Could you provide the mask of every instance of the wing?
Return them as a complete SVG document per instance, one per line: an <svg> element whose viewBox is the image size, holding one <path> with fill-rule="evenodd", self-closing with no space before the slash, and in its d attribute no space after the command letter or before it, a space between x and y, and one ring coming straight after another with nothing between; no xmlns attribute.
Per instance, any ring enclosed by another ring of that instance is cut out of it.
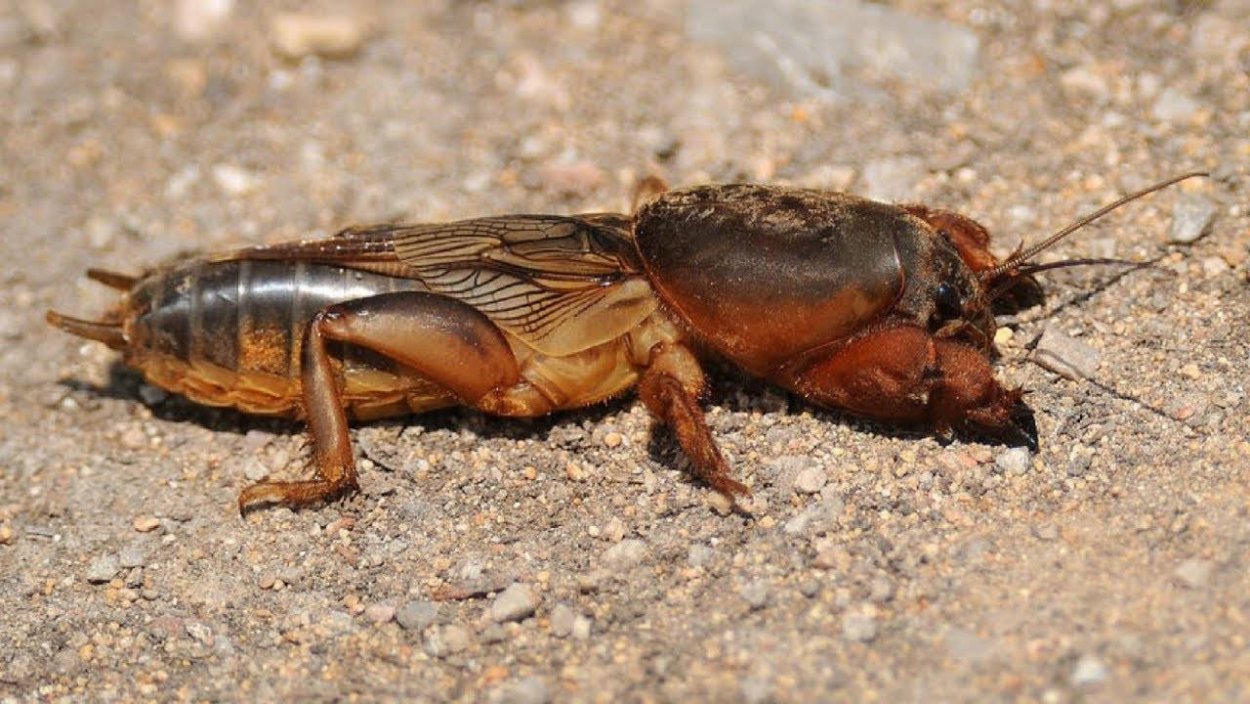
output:
<svg viewBox="0 0 1250 704"><path fill-rule="evenodd" d="M657 303L643 274L629 233L630 219L620 214L594 214L571 217L535 215L500 216L437 224L382 225L350 228L331 238L246 249L224 255L222 259L272 259L330 264L417 280L432 291L461 300L486 314L499 326L541 352L555 356L571 354L619 337L654 311Z"/></svg>

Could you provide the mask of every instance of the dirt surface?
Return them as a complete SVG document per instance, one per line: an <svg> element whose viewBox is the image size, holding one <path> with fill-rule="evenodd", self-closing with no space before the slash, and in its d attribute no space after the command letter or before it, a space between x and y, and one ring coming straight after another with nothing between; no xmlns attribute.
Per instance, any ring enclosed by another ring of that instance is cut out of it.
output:
<svg viewBox="0 0 1250 704"><path fill-rule="evenodd" d="M694 42L685 5L666 2L417 2L322 6L257 8L255 3L14 0L0 9L0 272L6 293L0 327L0 699L18 701L216 700L765 701L843 700L1226 701L1250 699L1249 324L1250 7L1244 2L896 2L893 11L967 34L977 46L965 84L934 86L894 70L852 70L821 85L754 70L725 38ZM657 172L676 184L752 180L852 189L952 208L981 220L1006 252L1129 190L1197 167L1215 174L1127 207L1050 255L1159 259L1152 269L1096 267L1046 275L1049 304L1008 321L999 375L1030 390L1042 440L1039 454L885 427L822 411L719 367L707 406L710 425L759 501L753 516L718 512L716 497L685 475L675 446L632 398L549 419L517 423L456 410L358 428L363 493L312 511L268 510L240 519L233 502L241 488L265 475L297 476L303 451L300 427L204 409L146 386L109 351L47 328L46 308L94 314L114 295L81 277L88 265L135 271L178 253L329 233L344 225L398 219L429 221L496 213L622 210L637 176ZM1029 361L1040 346L1089 375L1068 380ZM279 10L304 9L323 24L278 17Z"/></svg>

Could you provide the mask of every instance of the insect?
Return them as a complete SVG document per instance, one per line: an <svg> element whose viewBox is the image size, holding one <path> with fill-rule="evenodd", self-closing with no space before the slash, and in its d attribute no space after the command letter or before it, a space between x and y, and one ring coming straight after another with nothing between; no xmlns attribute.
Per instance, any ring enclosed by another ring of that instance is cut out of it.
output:
<svg viewBox="0 0 1250 704"><path fill-rule="evenodd" d="M100 322L48 312L50 324L117 349L152 384L202 404L305 419L312 439L314 477L297 481L262 481L241 491L240 511L263 504L300 505L319 502L358 488L348 422L462 404L493 415L529 417L595 404L635 386L645 406L673 431L696 476L726 496L749 497L749 489L733 477L706 424L699 400L707 385L700 360L716 355L821 407L841 409L881 421L926 425L940 432L968 432L1036 445L1036 428L1020 389L1006 388L993 377L994 304L1014 288L1033 286L1031 273L1095 260L1032 264L1033 257L1080 227L1133 199L1199 174L1185 174L1129 195L1001 262L990 252L986 228L959 214L916 205L893 206L845 194L760 185L704 186L663 192L632 214L514 215L446 223L352 227L331 238L249 248L161 267L136 277L94 269L87 276L122 292L122 299Z"/></svg>

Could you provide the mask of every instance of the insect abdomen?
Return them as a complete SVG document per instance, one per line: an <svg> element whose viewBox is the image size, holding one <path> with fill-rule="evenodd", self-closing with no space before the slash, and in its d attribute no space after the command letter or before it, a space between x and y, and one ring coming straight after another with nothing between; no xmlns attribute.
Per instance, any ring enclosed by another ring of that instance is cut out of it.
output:
<svg viewBox="0 0 1250 704"><path fill-rule="evenodd" d="M417 281L339 267L295 261L236 260L220 262L194 262L153 275L140 282L130 294L126 327L128 363L143 370L151 383L184 394L201 404L234 406L251 413L292 414L299 398L300 350L305 328L319 310L336 303L385 293L421 289ZM341 347L335 350L342 362L348 402L362 402L368 397L401 396L408 383L398 378L394 363L363 348Z"/></svg>

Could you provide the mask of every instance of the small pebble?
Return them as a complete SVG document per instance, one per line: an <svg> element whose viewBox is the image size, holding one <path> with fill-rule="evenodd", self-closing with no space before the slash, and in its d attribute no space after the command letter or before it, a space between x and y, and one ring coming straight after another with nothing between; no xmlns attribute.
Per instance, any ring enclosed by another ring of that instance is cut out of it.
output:
<svg viewBox="0 0 1250 704"><path fill-rule="evenodd" d="M217 36L226 25L234 8L235 0L177 0L175 11L175 28L179 36L185 41L202 42L212 39Z"/></svg>
<svg viewBox="0 0 1250 704"><path fill-rule="evenodd" d="M620 542L607 549L603 555L603 561L606 566L618 569L631 567L641 562L647 554L647 547L643 540L636 539L627 539Z"/></svg>
<svg viewBox="0 0 1250 704"><path fill-rule="evenodd" d="M368 23L361 18L347 15L317 15L298 13L282 13L275 16L270 24L270 39L276 53L288 59L296 60L313 55L329 58L345 58L357 53L369 35Z"/></svg>
<svg viewBox="0 0 1250 704"><path fill-rule="evenodd" d="M137 426L132 426L123 432L120 439L122 445L127 449L136 450L146 447L149 443L147 435L143 431L143 429Z"/></svg>
<svg viewBox="0 0 1250 704"><path fill-rule="evenodd" d="M610 432L604 435L603 440L604 445L609 448L615 448L620 446L623 441L623 436L618 432Z"/></svg>
<svg viewBox="0 0 1250 704"><path fill-rule="evenodd" d="M768 603L770 595L770 585L766 580L760 579L751 581L741 586L738 591L740 595L748 604L754 610L763 609Z"/></svg>
<svg viewBox="0 0 1250 704"><path fill-rule="evenodd" d="M688 555L687 560L689 565L696 568L703 567L710 563L716 553L710 546L700 543L696 543L689 546L687 550Z"/></svg>
<svg viewBox="0 0 1250 704"><path fill-rule="evenodd" d="M1230 271L1230 267L1223 257L1216 256L1203 258L1200 263L1205 277L1210 278L1215 278L1224 275Z"/></svg>
<svg viewBox="0 0 1250 704"><path fill-rule="evenodd" d="M1059 535L1059 531L1055 525L1048 523L1033 526L1032 531L1034 536L1041 540L1048 541L1052 541L1057 539Z"/></svg>
<svg viewBox="0 0 1250 704"><path fill-rule="evenodd" d="M1029 450L1023 447L1013 447L1005 450L997 455L994 460L996 466L1003 472L1010 475L1023 475L1028 471L1031 461L1031 456Z"/></svg>
<svg viewBox="0 0 1250 704"><path fill-rule="evenodd" d="M708 491L705 499L709 507L716 513L722 516L726 516L733 512L734 505L734 500L719 492L715 491Z"/></svg>
<svg viewBox="0 0 1250 704"><path fill-rule="evenodd" d="M502 625L498 623L489 623L483 627L479 633L479 639L482 644L491 644L505 642L508 638L508 633L506 628Z"/></svg>
<svg viewBox="0 0 1250 704"><path fill-rule="evenodd" d="M120 567L128 569L145 566L146 556L144 551L139 545L130 545L120 551L118 558Z"/></svg>
<svg viewBox="0 0 1250 704"><path fill-rule="evenodd" d="M244 168L229 164L217 164L212 167L212 176L215 184L227 195L234 197L244 196L257 190L262 183L260 178Z"/></svg>
<svg viewBox="0 0 1250 704"><path fill-rule="evenodd" d="M1066 71L1060 76L1060 84L1065 91L1077 94L1083 94L1101 101L1106 99L1109 89L1106 78L1094 67L1089 65L1080 65Z"/></svg>
<svg viewBox="0 0 1250 704"><path fill-rule="evenodd" d="M823 468L816 466L809 466L800 471L795 477L793 487L796 492L804 494L814 494L819 492L826 484L828 480L826 472Z"/></svg>
<svg viewBox="0 0 1250 704"><path fill-rule="evenodd" d="M364 617L368 620L376 624L384 624L390 622L395 616L397 611L395 607L391 605L383 603L376 603L368 606L364 612Z"/></svg>
<svg viewBox="0 0 1250 704"><path fill-rule="evenodd" d="M490 608L490 617L493 621L500 622L519 621L534 614L539 603L539 599L532 587L523 583L514 583L498 595Z"/></svg>
<svg viewBox="0 0 1250 704"><path fill-rule="evenodd" d="M1071 677L1071 681L1074 686L1085 686L1097 684L1106 680L1109 674L1106 665L1097 657L1087 653L1079 659L1074 668Z"/></svg>
<svg viewBox="0 0 1250 704"><path fill-rule="evenodd" d="M244 460L243 473L245 478L252 482L259 482L270 476L270 469L259 457L251 457Z"/></svg>
<svg viewBox="0 0 1250 704"><path fill-rule="evenodd" d="M747 704L764 704L774 700L772 684L764 677L745 676L738 681L743 700Z"/></svg>
<svg viewBox="0 0 1250 704"><path fill-rule="evenodd" d="M1093 378L1101 365L1100 352L1083 342L1068 336L1050 326L1043 334L1034 352L1033 359L1039 365L1068 379Z"/></svg>
<svg viewBox="0 0 1250 704"><path fill-rule="evenodd" d="M110 554L96 558L90 564L85 575L88 582L95 583L104 583L110 581L117 574L120 569L120 565L117 555Z"/></svg>
<svg viewBox="0 0 1250 704"><path fill-rule="evenodd" d="M1200 195L1194 194L1186 194L1178 198L1173 208L1170 238L1171 242L1187 244L1195 242L1208 232L1217 210L1216 205L1211 201Z"/></svg>
<svg viewBox="0 0 1250 704"><path fill-rule="evenodd" d="M619 543L624 537L627 530L623 521L618 517L613 516L608 522L601 532L601 537L610 542Z"/></svg>
<svg viewBox="0 0 1250 704"><path fill-rule="evenodd" d="M1091 466L1093 459L1092 455L1085 453L1076 453L1068 461L1065 468L1067 475L1074 478L1084 476Z"/></svg>
<svg viewBox="0 0 1250 704"><path fill-rule="evenodd" d="M530 676L502 685L490 693L488 700L492 704L546 704L551 701L551 694L546 684L540 677Z"/></svg>
<svg viewBox="0 0 1250 704"><path fill-rule="evenodd" d="M438 607L436 603L425 601L410 601L399 608L395 614L395 618L401 627L408 630L422 630L430 625L436 620L438 613Z"/></svg>
<svg viewBox="0 0 1250 704"><path fill-rule="evenodd" d="M470 634L462 627L453 624L440 628L433 629L426 637L424 646L427 653L435 657L444 657L461 652L467 649L470 643Z"/></svg>
<svg viewBox="0 0 1250 704"><path fill-rule="evenodd" d="M591 632L592 621L588 617L582 616L577 616L574 620L572 630L572 635L574 639L582 641L589 639Z"/></svg>
<svg viewBox="0 0 1250 704"><path fill-rule="evenodd" d="M167 400L169 393L158 387L148 384L142 384L139 388L139 395L145 405L152 406L158 405Z"/></svg>
<svg viewBox="0 0 1250 704"><path fill-rule="evenodd" d="M859 613L854 613L844 616L842 624L842 634L845 639L856 642L870 642L877 636L878 630L876 619L871 615Z"/></svg>
<svg viewBox="0 0 1250 704"><path fill-rule="evenodd" d="M184 626L185 631L193 640L207 646L212 646L215 640L214 634L212 628L208 625L200 621L188 620Z"/></svg>
<svg viewBox="0 0 1250 704"><path fill-rule="evenodd" d="M879 576L873 579L870 588L869 600L875 603L884 603L890 601L894 595L894 586L890 579L884 576Z"/></svg>
<svg viewBox="0 0 1250 704"><path fill-rule="evenodd" d="M1151 113L1155 121L1173 123L1186 123L1191 121L1199 109L1201 105L1193 99L1173 88L1169 87L1160 94L1152 107Z"/></svg>
<svg viewBox="0 0 1250 704"><path fill-rule="evenodd" d="M993 656L997 650L993 641L970 631L959 628L950 628L943 637L945 648L951 657L965 662L976 663L986 660Z"/></svg>
<svg viewBox="0 0 1250 704"><path fill-rule="evenodd" d="M1175 575L1183 585L1191 589L1198 589L1207 586L1214 566L1211 561L1199 559L1190 559L1181 563L1175 570Z"/></svg>
<svg viewBox="0 0 1250 704"><path fill-rule="evenodd" d="M577 617L573 609L562 603L556 605L552 610L550 614L550 620L552 631L558 637L567 637L572 634L574 625Z"/></svg>

